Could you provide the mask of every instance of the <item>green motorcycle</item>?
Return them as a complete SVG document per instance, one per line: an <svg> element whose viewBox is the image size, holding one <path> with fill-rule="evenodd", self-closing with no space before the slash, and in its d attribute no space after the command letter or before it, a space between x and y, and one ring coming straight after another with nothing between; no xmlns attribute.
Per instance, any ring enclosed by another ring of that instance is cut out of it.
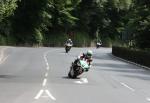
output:
<svg viewBox="0 0 150 103"><path fill-rule="evenodd" d="M71 78L78 78L76 77L80 75L84 72L87 72L89 69L90 68L87 62L84 60L77 59L77 60L74 61L76 62L73 62L70 68L70 70L68 74L68 77Z"/></svg>

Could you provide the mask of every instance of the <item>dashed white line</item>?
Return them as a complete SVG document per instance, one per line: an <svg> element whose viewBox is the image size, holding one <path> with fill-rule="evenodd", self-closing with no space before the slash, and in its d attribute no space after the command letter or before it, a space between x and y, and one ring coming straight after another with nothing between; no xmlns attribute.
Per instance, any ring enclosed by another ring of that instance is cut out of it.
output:
<svg viewBox="0 0 150 103"><path fill-rule="evenodd" d="M48 73L45 73L45 77L49 76L48 75Z"/></svg>
<svg viewBox="0 0 150 103"><path fill-rule="evenodd" d="M45 91L50 98L55 101L57 99L48 91L50 90L45 90Z"/></svg>
<svg viewBox="0 0 150 103"><path fill-rule="evenodd" d="M43 81L43 84L41 85L46 86L47 81L46 77Z"/></svg>
<svg viewBox="0 0 150 103"><path fill-rule="evenodd" d="M135 90L127 85L127 84L121 82L121 84L129 89L134 92Z"/></svg>
<svg viewBox="0 0 150 103"><path fill-rule="evenodd" d="M33 98L35 99L39 99L41 97L45 97L43 98L49 97L53 100L55 101L57 99L48 91L50 90L45 90L41 89L38 94ZM46 65L46 69L49 70L50 69L48 61L46 55L47 57L47 55L50 51L46 52L45 52L43 56L44 56L44 58ZM45 77L42 84L43 87L46 86L48 73L47 71L45 74ZM44 91L47 95L42 96L42 95Z"/></svg>
<svg viewBox="0 0 150 103"><path fill-rule="evenodd" d="M39 98L42 94L44 91L45 90L40 90L39 92L34 99L39 99Z"/></svg>
<svg viewBox="0 0 150 103"><path fill-rule="evenodd" d="M48 70L51 68L48 66L45 68Z"/></svg>
<svg viewBox="0 0 150 103"><path fill-rule="evenodd" d="M49 65L47 61L46 60L46 64L49 68Z"/></svg>

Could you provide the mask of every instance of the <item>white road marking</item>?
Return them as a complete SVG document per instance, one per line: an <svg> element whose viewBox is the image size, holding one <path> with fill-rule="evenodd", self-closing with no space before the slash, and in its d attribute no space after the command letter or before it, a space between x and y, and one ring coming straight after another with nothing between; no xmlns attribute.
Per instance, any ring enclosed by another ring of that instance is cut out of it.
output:
<svg viewBox="0 0 150 103"><path fill-rule="evenodd" d="M150 102L150 98L147 97L146 100Z"/></svg>
<svg viewBox="0 0 150 103"><path fill-rule="evenodd" d="M50 69L48 65L46 68L48 71Z"/></svg>
<svg viewBox="0 0 150 103"><path fill-rule="evenodd" d="M4 55L4 52L6 48L2 48L2 50L0 52L0 65L3 61Z"/></svg>
<svg viewBox="0 0 150 103"><path fill-rule="evenodd" d="M0 62L1 65L9 56L10 55L6 56L6 57L1 59Z"/></svg>
<svg viewBox="0 0 150 103"><path fill-rule="evenodd" d="M50 69L48 61L46 55L47 57L47 53L48 52L44 53L44 58L46 65L46 69L49 70Z"/></svg>
<svg viewBox="0 0 150 103"><path fill-rule="evenodd" d="M48 75L48 73L45 73L45 77L49 76Z"/></svg>
<svg viewBox="0 0 150 103"><path fill-rule="evenodd" d="M80 81L76 81L73 83L82 84L82 82Z"/></svg>
<svg viewBox="0 0 150 103"><path fill-rule="evenodd" d="M88 82L87 78L82 78L80 79L84 82L82 83L88 83Z"/></svg>
<svg viewBox="0 0 150 103"><path fill-rule="evenodd" d="M39 92L34 99L39 99L39 98L42 94L44 91L45 90L40 90Z"/></svg>
<svg viewBox="0 0 150 103"><path fill-rule="evenodd" d="M46 62L46 66L50 67L49 66L49 65L47 61Z"/></svg>
<svg viewBox="0 0 150 103"><path fill-rule="evenodd" d="M88 83L88 82L87 78L81 78L80 81L74 81L74 83L80 84L84 84Z"/></svg>
<svg viewBox="0 0 150 103"><path fill-rule="evenodd" d="M127 85L127 84L121 82L121 84L129 89L134 92L135 90Z"/></svg>
<svg viewBox="0 0 150 103"><path fill-rule="evenodd" d="M56 98L48 91L50 90L40 90L39 92L34 99L36 99L36 100L40 98L40 97L44 97L44 98L48 97L55 101L56 101ZM42 96L42 95L44 91L47 95Z"/></svg>
<svg viewBox="0 0 150 103"><path fill-rule="evenodd" d="M40 97L47 98L50 96L45 96L47 95L43 96Z"/></svg>
<svg viewBox="0 0 150 103"><path fill-rule="evenodd" d="M50 90L45 90L45 91L50 98L55 101L57 99L48 91Z"/></svg>
<svg viewBox="0 0 150 103"><path fill-rule="evenodd" d="M43 81L43 85L42 83L43 87L46 86L47 81L46 77Z"/></svg>
<svg viewBox="0 0 150 103"><path fill-rule="evenodd" d="M57 100L56 99L49 91L50 90L45 90L41 89L38 94L33 98L35 99L39 99L41 97L45 97L43 98L49 97L53 100ZM50 52L54 52L52 51L48 51L46 52L45 52L43 56L44 56L44 58L46 65L46 69L49 70L50 69L49 64L47 58L47 54ZM43 87L46 86L48 73L45 73L45 79L43 81L43 85L42 83ZM44 91L47 95L42 96L42 95ZM54 51L56 51L55 49Z"/></svg>

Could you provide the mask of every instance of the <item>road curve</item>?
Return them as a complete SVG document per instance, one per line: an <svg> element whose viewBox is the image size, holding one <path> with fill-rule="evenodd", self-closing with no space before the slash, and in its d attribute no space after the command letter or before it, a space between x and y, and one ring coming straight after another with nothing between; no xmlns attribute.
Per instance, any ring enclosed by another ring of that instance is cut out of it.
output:
<svg viewBox="0 0 150 103"><path fill-rule="evenodd" d="M4 62L0 64L0 99L1 103L150 103L150 71L144 69L128 63L119 60L115 58L111 55L111 48L102 48L98 49L92 48L72 48L68 54L65 53L64 48L43 48L45 47L38 48L34 48L15 47L11 48L7 48L7 52L4 54L8 57ZM89 72L82 75L77 79L69 79L67 76L71 63L79 54L88 50L88 49L92 49L94 53L93 58L93 65Z"/></svg>

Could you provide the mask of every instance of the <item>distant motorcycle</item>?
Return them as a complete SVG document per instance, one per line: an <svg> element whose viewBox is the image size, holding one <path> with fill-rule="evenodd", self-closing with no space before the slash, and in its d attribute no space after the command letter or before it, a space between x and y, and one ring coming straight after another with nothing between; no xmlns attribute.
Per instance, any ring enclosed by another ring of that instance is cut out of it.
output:
<svg viewBox="0 0 150 103"><path fill-rule="evenodd" d="M65 45L65 50L67 54L70 50L72 46L72 44L68 43L66 44Z"/></svg>
<svg viewBox="0 0 150 103"><path fill-rule="evenodd" d="M78 78L76 77L80 75L84 72L87 72L88 71L90 67L86 61L84 60L77 60L77 62L73 62L70 68L70 70L68 74L68 77L71 78Z"/></svg>
<svg viewBox="0 0 150 103"><path fill-rule="evenodd" d="M96 43L96 48L100 48L102 44L99 42Z"/></svg>

